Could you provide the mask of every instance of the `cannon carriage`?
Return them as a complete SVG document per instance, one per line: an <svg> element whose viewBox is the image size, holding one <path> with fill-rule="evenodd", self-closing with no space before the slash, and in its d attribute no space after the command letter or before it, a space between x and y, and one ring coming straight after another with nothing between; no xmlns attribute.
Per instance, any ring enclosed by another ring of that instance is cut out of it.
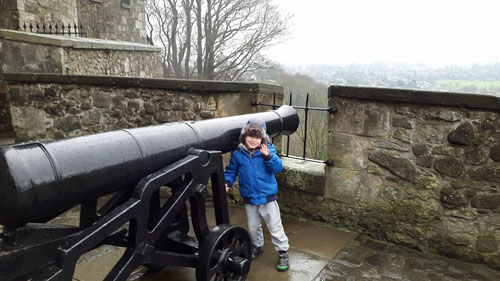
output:
<svg viewBox="0 0 500 281"><path fill-rule="evenodd" d="M250 118L259 118L265 121L270 137L292 133L298 128L298 117L294 109L284 105L277 110L194 122L182 122L102 133L46 143L36 142L0 147L0 224L4 227L0 238L0 280L71 280L79 257L97 247L107 244L126 248L124 253L104 280L124 280L139 266L143 265L153 269L169 266L195 267L197 280L245 280L251 265L250 253L251 241L245 229L230 224L223 174L222 154L236 149L240 130ZM47 222L76 205L80 205L79 227L54 225ZM205 200L208 195L208 183L211 182L216 227L210 230L207 224ZM160 189L168 188L171 194L167 200L160 200ZM98 199L106 195L108 200L101 208L97 208ZM193 237L188 234L192 226Z"/></svg>

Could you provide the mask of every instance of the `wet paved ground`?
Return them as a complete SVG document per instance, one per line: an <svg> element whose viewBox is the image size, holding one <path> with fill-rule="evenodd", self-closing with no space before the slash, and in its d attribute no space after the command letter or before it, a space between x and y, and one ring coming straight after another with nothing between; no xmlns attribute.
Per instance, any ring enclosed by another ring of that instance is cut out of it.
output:
<svg viewBox="0 0 500 281"><path fill-rule="evenodd" d="M500 271L496 271L482 265L467 263L433 254L419 252L406 248L362 237L358 237L346 245L322 270L313 280L316 281L377 281L381 280L388 281L400 280L437 281L500 281Z"/></svg>
<svg viewBox="0 0 500 281"><path fill-rule="evenodd" d="M278 272L275 267L277 255L270 241L270 237L267 232L264 253L253 261L247 280L254 281L268 280L277 281L329 281L387 281L402 280L415 281L500 281L500 271L496 271L482 265L467 263L432 254L419 252L403 247L363 237L354 238L354 234L333 228L309 222L298 220L284 216L283 221L286 232L289 237L291 248L289 252L291 266L289 271L283 272ZM75 272L74 280L87 281L102 280L107 273L123 253L122 249L110 246L105 246L87 254L81 258ZM130 276L129 280L154 281L158 280L181 281L195 281L195 269L182 267L171 267L152 273L141 266ZM230 207L231 224L246 227L246 219L243 207ZM77 214L75 210L54 221L73 220ZM209 225L214 226L213 207L207 207L207 213Z"/></svg>
<svg viewBox="0 0 500 281"><path fill-rule="evenodd" d="M353 238L353 234L324 226L287 217L283 217L284 226L290 241L291 248L289 252L291 267L289 271L279 273L276 269L277 254L270 242L270 237L265 229L265 244L264 253L252 262L251 269L246 279L252 281L269 280L278 281L293 280L298 281L313 280L335 255ZM83 256L80 260L75 271L74 280L87 281L102 280L123 253L122 249L111 246L104 246ZM195 280L195 269L183 267L171 267L155 272L150 272L141 267L130 276L129 280L152 280L186 281ZM246 218L244 209L239 207L230 207L230 216L231 224L246 227ZM62 223L69 220L73 220L77 215L77 208L52 222L56 223ZM210 226L216 226L213 217L213 207L207 207L207 218Z"/></svg>

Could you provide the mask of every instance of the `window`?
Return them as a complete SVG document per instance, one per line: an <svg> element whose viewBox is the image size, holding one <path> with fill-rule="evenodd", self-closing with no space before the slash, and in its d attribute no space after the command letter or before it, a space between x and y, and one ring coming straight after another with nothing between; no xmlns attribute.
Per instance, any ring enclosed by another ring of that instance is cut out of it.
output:
<svg viewBox="0 0 500 281"><path fill-rule="evenodd" d="M131 7L131 0L121 0L121 7L123 8L130 9Z"/></svg>

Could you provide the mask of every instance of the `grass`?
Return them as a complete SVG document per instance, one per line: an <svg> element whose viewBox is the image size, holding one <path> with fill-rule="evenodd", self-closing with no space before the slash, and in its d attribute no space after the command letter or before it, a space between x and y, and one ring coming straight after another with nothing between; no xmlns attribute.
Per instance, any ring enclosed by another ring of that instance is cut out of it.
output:
<svg viewBox="0 0 500 281"><path fill-rule="evenodd" d="M500 81L484 81L464 80L438 80L437 83L441 86L450 86L454 88L459 88L469 86L475 86L479 88L500 87Z"/></svg>

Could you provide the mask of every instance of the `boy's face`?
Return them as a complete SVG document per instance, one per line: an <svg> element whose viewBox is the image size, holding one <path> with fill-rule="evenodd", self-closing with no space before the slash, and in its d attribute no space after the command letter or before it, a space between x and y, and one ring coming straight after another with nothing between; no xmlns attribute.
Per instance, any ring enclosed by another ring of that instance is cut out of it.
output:
<svg viewBox="0 0 500 281"><path fill-rule="evenodd" d="M252 150L257 148L260 147L262 140L261 138L258 138L250 136L246 136L245 138L245 142L247 147Z"/></svg>

